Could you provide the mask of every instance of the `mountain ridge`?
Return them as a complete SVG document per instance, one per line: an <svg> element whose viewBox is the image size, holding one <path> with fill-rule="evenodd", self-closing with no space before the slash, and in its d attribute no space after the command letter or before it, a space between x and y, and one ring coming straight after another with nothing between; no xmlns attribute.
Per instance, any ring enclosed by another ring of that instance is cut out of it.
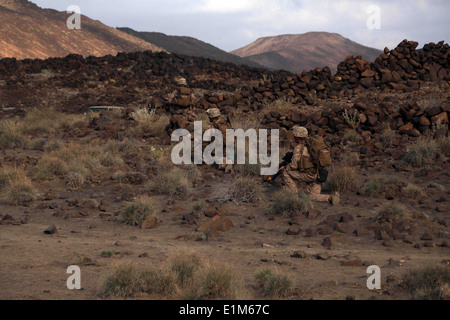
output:
<svg viewBox="0 0 450 320"><path fill-rule="evenodd" d="M284 69L295 73L299 73L305 70L309 70L319 67L327 66L334 70L339 62L349 55L361 55L365 60L374 61L383 51L373 48L367 47L348 39L337 33L320 32L314 31L301 34L286 34L259 38L253 42L241 48L231 51L231 53L244 57L273 69Z"/></svg>

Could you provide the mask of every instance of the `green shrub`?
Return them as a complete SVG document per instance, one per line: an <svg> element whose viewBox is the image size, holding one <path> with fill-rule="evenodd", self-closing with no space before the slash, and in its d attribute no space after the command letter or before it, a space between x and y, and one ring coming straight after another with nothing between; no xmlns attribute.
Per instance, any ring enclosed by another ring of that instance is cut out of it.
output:
<svg viewBox="0 0 450 320"><path fill-rule="evenodd" d="M436 141L428 138L422 138L417 140L414 144L410 145L403 157L405 162L413 166L419 167L432 162L439 154L439 149L438 145Z"/></svg>
<svg viewBox="0 0 450 320"><path fill-rule="evenodd" d="M449 286L450 282L450 268L447 266L428 266L423 268L411 271L405 274L403 278L412 295L413 299L418 300L446 300L450 299L450 290Z"/></svg>
<svg viewBox="0 0 450 320"><path fill-rule="evenodd" d="M406 220L409 216L407 210L405 206L399 203L395 202L390 202L385 204L379 212L376 218L377 221L382 223L385 222L389 222Z"/></svg>
<svg viewBox="0 0 450 320"><path fill-rule="evenodd" d="M364 195L370 197L376 197L382 195L386 191L388 186L393 184L397 185L398 184L407 185L402 178L395 175L375 175L366 183L364 191Z"/></svg>
<svg viewBox="0 0 450 320"><path fill-rule="evenodd" d="M123 222L129 225L136 226L140 225L148 218L153 215L155 211L155 207L153 199L147 196L140 196L134 201L130 204L126 206L124 210L121 213L121 215Z"/></svg>
<svg viewBox="0 0 450 320"><path fill-rule="evenodd" d="M281 276L283 275L273 273L270 269L263 269L255 274L257 286L262 290L264 295L273 298L283 298L289 296L292 290L293 281L287 276Z"/></svg>
<svg viewBox="0 0 450 320"><path fill-rule="evenodd" d="M276 215L289 216L293 216L305 213L309 209L312 207L311 201L309 197L305 194L301 192L289 191L280 191L275 194L273 200L270 210L270 212Z"/></svg>
<svg viewBox="0 0 450 320"><path fill-rule="evenodd" d="M344 192L355 188L359 180L357 175L355 169L351 167L341 167L333 170L329 176L326 184L326 188L334 192L336 191L340 192Z"/></svg>

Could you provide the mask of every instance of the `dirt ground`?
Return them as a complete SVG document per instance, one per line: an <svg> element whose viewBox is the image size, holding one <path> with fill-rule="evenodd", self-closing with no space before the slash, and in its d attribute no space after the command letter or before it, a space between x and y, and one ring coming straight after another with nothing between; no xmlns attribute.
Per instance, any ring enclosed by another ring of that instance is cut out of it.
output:
<svg viewBox="0 0 450 320"><path fill-rule="evenodd" d="M206 241L183 240L176 237L195 231L196 225L182 224L183 215L192 212L192 204L196 199L214 194L232 183L232 175L223 176L211 168L206 170L215 179L193 190L190 198L167 206L167 197L159 196L160 210L165 212L158 213L158 227L148 230L125 225L117 221L103 221L99 210L89 210L86 217L66 219L54 216L55 209L38 209L0 204L0 212L18 219L27 217L28 223L20 225L0 225L0 299L98 299L97 292L102 280L116 264L131 261L159 266L174 253L182 251L196 252L209 261L232 266L241 276L246 286L251 287L254 282L255 271L270 267L295 279L295 292L290 299L345 299L350 296L359 299L410 299L408 292L399 286L403 274L409 270L429 265L434 265L450 259L449 247L418 248L398 240L387 246L381 245L382 241L374 239L372 235L358 237L333 231L331 249L323 248L322 243L325 236L319 235L307 237L303 230L299 236L285 234L293 220L268 214L271 195L278 187L265 184L263 189L267 199L257 204L227 204L221 207L221 213L232 220L234 228ZM350 213L355 217L357 226L376 215L377 200L351 195L343 197L340 205L334 206L323 203L314 203L314 208L320 211L320 215L313 219L303 219L299 222L302 230L315 226L327 216L339 213ZM100 201L105 199L108 205L105 211L113 216L120 209L121 203L113 200L117 197L114 185L84 189L81 193L62 189L53 199L42 202L62 204L69 199L95 198ZM66 270L70 264L78 264L81 268L82 290L68 290L66 286L67 275ZM370 291L365 285L369 275L365 272L370 264L381 267L382 289ZM44 229L53 224L57 226L57 232L51 235L43 234ZM342 266L342 262L359 259L363 265ZM115 251L114 257L104 258L99 255L104 250ZM297 251L305 252L303 258L290 257ZM137 299L159 298L144 295ZM447 176L444 185L450 187ZM203 217L197 224L209 218ZM317 258L319 254L327 261ZM256 295L248 298L263 298Z"/></svg>

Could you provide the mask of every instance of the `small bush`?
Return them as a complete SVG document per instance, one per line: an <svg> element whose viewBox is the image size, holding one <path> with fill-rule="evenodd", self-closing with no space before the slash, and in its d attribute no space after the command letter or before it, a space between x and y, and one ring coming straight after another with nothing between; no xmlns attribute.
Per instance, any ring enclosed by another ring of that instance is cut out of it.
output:
<svg viewBox="0 0 450 320"><path fill-rule="evenodd" d="M221 195L219 201L221 203L230 201L237 204L242 203L254 203L260 201L262 197L262 187L258 181L251 177L246 176L244 177L240 177L235 180L233 184L225 193Z"/></svg>
<svg viewBox="0 0 450 320"><path fill-rule="evenodd" d="M124 162L122 158L121 157L110 152L104 152L100 157L99 161L102 166L107 167L114 167L123 166L124 164Z"/></svg>
<svg viewBox="0 0 450 320"><path fill-rule="evenodd" d="M144 292L147 287L147 282L143 272L141 268L133 264L124 264L116 267L110 275L105 279L103 284L98 294L101 296L112 298L124 298L129 297L135 294L140 292Z"/></svg>
<svg viewBox="0 0 450 320"><path fill-rule="evenodd" d="M400 177L393 175L388 176L386 175L377 175L373 177L366 183L364 193L364 195L370 197L375 197L380 196L386 191L388 186L394 184L405 184L404 180Z"/></svg>
<svg viewBox="0 0 450 320"><path fill-rule="evenodd" d="M406 220L408 217L408 213L406 207L399 203L394 202L390 202L386 204L385 204L379 212L376 218L377 222L383 223L384 222L389 222Z"/></svg>
<svg viewBox="0 0 450 320"><path fill-rule="evenodd" d="M67 117L67 115L57 111L53 108L33 108L28 110L25 116L21 122L22 127L22 131L24 134L35 135L45 134L50 132L57 128L61 127L64 121Z"/></svg>
<svg viewBox="0 0 450 320"><path fill-rule="evenodd" d="M294 216L302 214L306 212L312 206L310 198L305 194L300 192L298 193L294 191L280 191L274 195L273 202L270 209L271 212L276 215L289 216Z"/></svg>
<svg viewBox="0 0 450 320"><path fill-rule="evenodd" d="M348 109L345 109L342 115L344 120L350 127L350 128L355 129L358 127L361 121L359 117L358 112L355 110L353 114L349 114L347 110Z"/></svg>
<svg viewBox="0 0 450 320"><path fill-rule="evenodd" d="M351 130L346 130L344 134L343 139L346 141L355 142L359 142L363 140L362 136L354 129L349 129Z"/></svg>
<svg viewBox="0 0 450 320"><path fill-rule="evenodd" d="M202 264L202 260L198 255L194 254L190 254L180 253L172 258L170 261L170 269L174 274L177 280L178 285L183 288L189 283L193 281L195 275L198 271Z"/></svg>
<svg viewBox="0 0 450 320"><path fill-rule="evenodd" d="M0 122L0 149L12 149L23 146L25 143L25 138L22 133L19 123L13 120L6 120Z"/></svg>
<svg viewBox="0 0 450 320"><path fill-rule="evenodd" d="M241 280L237 277L234 271L230 267L222 265L212 265L214 266L209 266L202 270L200 282L201 286L201 299L237 299L242 296L243 290L240 284Z"/></svg>
<svg viewBox="0 0 450 320"><path fill-rule="evenodd" d="M125 208L121 213L121 215L123 222L129 225L136 226L140 225L148 218L154 214L155 208L154 201L150 197L146 196L140 196L132 203L125 207Z"/></svg>
<svg viewBox="0 0 450 320"><path fill-rule="evenodd" d="M408 148L403 157L406 163L410 164L410 165L418 167L427 164L431 163L439 154L439 149L438 145L436 141L428 138L420 138L413 144Z"/></svg>
<svg viewBox="0 0 450 320"><path fill-rule="evenodd" d="M406 197L415 199L420 197L424 196L424 193L422 189L418 186L410 183L404 188L403 188L402 192L404 193Z"/></svg>
<svg viewBox="0 0 450 320"><path fill-rule="evenodd" d="M348 152L350 153L345 153L341 155L340 161L341 165L345 167L349 167L354 166L358 164L360 160L360 157L358 152Z"/></svg>
<svg viewBox="0 0 450 320"><path fill-rule="evenodd" d="M449 286L450 280L450 268L447 266L428 266L421 269L411 271L404 275L403 278L412 295L413 299L418 300L446 300L450 299L450 290Z"/></svg>
<svg viewBox="0 0 450 320"><path fill-rule="evenodd" d="M283 114L287 113L292 110L296 109L296 107L293 103L291 99L281 98L269 103L268 103L263 107L264 114L267 114L274 111L279 112Z"/></svg>
<svg viewBox="0 0 450 320"><path fill-rule="evenodd" d="M386 127L380 137L381 142L383 147L386 148L390 148L395 137L395 133L390 127Z"/></svg>
<svg viewBox="0 0 450 320"><path fill-rule="evenodd" d="M332 170L334 171L330 174L326 183L327 188L332 191L344 192L355 188L359 180L356 172L354 168L350 167L342 167Z"/></svg>
<svg viewBox="0 0 450 320"><path fill-rule="evenodd" d="M65 161L57 157L46 154L45 153L39 162L36 169L35 177L40 180L47 181L54 178L52 177L65 175L69 171L68 165Z"/></svg>
<svg viewBox="0 0 450 320"><path fill-rule="evenodd" d="M28 205L36 200L36 192L30 181L24 181L15 181L11 182L9 186L5 188L5 198L8 203L12 205Z"/></svg>
<svg viewBox="0 0 450 320"><path fill-rule="evenodd" d="M450 157L450 137L442 137L437 139L437 144L440 152L446 157Z"/></svg>
<svg viewBox="0 0 450 320"><path fill-rule="evenodd" d="M265 296L273 298L283 298L289 296L292 290L293 281L287 276L283 276L279 274L274 274L270 269L265 269L255 273L256 281L257 285L262 291Z"/></svg>
<svg viewBox="0 0 450 320"><path fill-rule="evenodd" d="M5 167L0 167L0 190L10 185L11 182L19 181L23 181L27 180L26 173L22 168L17 167L3 166Z"/></svg>
<svg viewBox="0 0 450 320"><path fill-rule="evenodd" d="M178 168L174 168L168 171L159 170L158 174L149 182L149 186L154 193L158 194L162 194L169 195L175 198L182 198L186 196L189 192L188 188L192 185L189 182L188 177L184 171Z"/></svg>

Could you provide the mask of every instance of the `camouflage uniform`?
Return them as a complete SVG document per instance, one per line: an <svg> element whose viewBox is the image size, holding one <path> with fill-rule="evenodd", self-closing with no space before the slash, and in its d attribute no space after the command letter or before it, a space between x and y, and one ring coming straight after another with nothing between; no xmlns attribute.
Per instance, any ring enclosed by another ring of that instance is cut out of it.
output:
<svg viewBox="0 0 450 320"><path fill-rule="evenodd" d="M321 194L321 185L318 181L318 171L312 160L308 149L303 139L294 149L292 160L282 172L283 181L286 189L289 190L297 191L299 187L305 191L310 196L312 201L326 202L330 202L334 204L339 202L339 194L337 193L333 196ZM306 128L297 126L293 128L293 134L295 138L301 138L306 139L308 136L308 132Z"/></svg>
<svg viewBox="0 0 450 320"><path fill-rule="evenodd" d="M317 170L312 163L307 147L302 142L294 148L294 154L291 163L286 166L285 170L282 171L282 175L286 190L297 191L299 187L305 191L310 196L312 201L328 202L332 199L330 195L321 194L321 184L317 181L318 175Z"/></svg>

